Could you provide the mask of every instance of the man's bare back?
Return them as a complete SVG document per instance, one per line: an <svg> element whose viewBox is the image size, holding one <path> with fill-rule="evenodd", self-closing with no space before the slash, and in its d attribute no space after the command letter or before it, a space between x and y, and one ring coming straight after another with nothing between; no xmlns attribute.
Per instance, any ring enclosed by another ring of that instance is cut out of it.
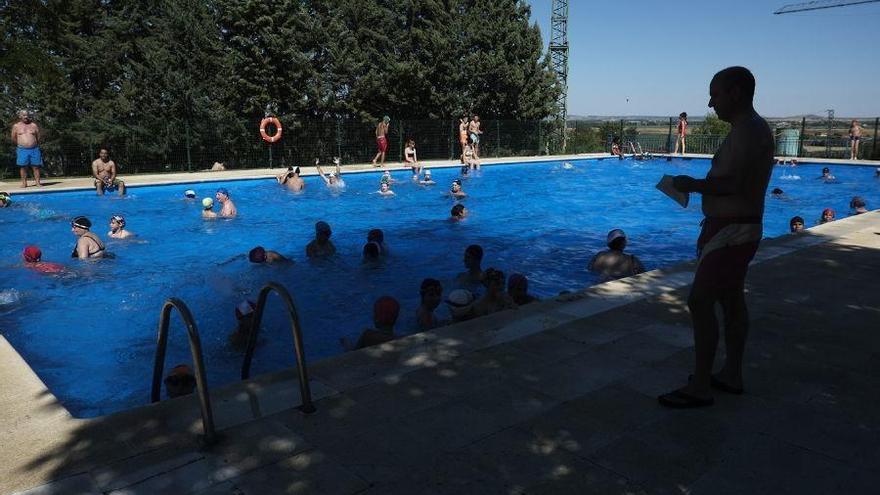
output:
<svg viewBox="0 0 880 495"><path fill-rule="evenodd" d="M377 125L375 133L377 138L386 136L389 127L389 123L383 122L381 122Z"/></svg>

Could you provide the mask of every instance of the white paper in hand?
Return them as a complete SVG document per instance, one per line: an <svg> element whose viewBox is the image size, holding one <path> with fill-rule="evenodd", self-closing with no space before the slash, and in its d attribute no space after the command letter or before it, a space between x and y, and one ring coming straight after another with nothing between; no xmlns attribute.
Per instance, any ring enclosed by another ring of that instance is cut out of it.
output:
<svg viewBox="0 0 880 495"><path fill-rule="evenodd" d="M669 175L664 175L657 184L656 188L678 203L684 208L687 208L689 201L689 194L677 190L673 185L673 176Z"/></svg>

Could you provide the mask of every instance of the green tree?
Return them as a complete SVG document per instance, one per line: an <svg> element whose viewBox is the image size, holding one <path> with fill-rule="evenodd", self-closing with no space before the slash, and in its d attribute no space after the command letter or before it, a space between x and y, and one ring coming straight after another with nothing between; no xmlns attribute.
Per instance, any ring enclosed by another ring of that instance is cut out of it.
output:
<svg viewBox="0 0 880 495"><path fill-rule="evenodd" d="M729 123L723 121L713 112L709 112L700 126L693 130L693 134L698 135L717 135L726 136L729 132L731 127Z"/></svg>

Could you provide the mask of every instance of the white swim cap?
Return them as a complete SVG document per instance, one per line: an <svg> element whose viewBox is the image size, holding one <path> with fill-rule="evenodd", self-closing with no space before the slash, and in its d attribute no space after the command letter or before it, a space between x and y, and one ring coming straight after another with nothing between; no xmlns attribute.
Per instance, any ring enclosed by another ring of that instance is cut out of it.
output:
<svg viewBox="0 0 880 495"><path fill-rule="evenodd" d="M190 189L189 189L184 192L184 195L189 198L194 198L196 197L196 193L194 190Z"/></svg>

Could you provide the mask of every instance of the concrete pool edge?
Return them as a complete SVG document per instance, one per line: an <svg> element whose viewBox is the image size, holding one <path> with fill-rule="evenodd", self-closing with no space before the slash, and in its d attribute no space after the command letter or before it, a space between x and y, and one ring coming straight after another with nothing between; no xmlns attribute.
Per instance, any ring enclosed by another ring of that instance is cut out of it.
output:
<svg viewBox="0 0 880 495"><path fill-rule="evenodd" d="M248 181L272 179L284 169L281 168L229 170L221 172L198 171L194 172L178 172L155 174L120 175L129 188L236 181ZM94 190L91 177L50 177L43 181L54 183L38 189L33 186L23 189L17 184L18 179L6 179L17 183L7 185L0 183L7 193L19 195ZM585 153L583 154L549 155L491 158L482 160L482 165L489 166L525 163L544 163L567 160L579 160L608 159L614 157L607 153ZM802 165L832 164L845 166L868 167L880 167L880 161L861 160L827 159L804 157L777 157L786 159L797 158ZM398 162L382 167L374 167L369 164L352 164L343 166L344 174L376 173L387 169L391 171L404 171L409 169ZM462 164L448 160L428 160L421 163L424 168L457 168ZM711 159L713 154L695 154L675 155L667 153L658 153L653 156L660 158ZM313 176L318 175L314 166L301 166L303 176Z"/></svg>
<svg viewBox="0 0 880 495"><path fill-rule="evenodd" d="M318 361L309 367L316 400L378 382L389 383L412 371L438 366L477 351L594 316L604 311L688 286L694 262L685 262L668 268L588 288L568 297L572 301L548 300L513 311L509 311L431 331L405 337L391 343ZM0 400L4 406L0 418L4 425L4 436L12 447L3 450L0 459L5 466L21 466L24 461L39 458L41 452L59 445L65 434L89 424L118 425L120 429L139 421L153 425L134 435L125 445L106 444L107 459L117 458L122 450L135 455L160 445L149 440L156 430L175 433L162 441L191 444L201 429L197 401L193 398L177 399L92 419L77 419L70 416L5 339L0 339L0 359L2 374ZM298 405L295 370L284 370L212 390L218 425L227 428ZM836 241L869 229L876 229L880 213L874 212L811 228L808 235L788 235L765 241L755 264L817 245ZM35 485L41 480L36 472L33 478L17 478L18 488Z"/></svg>

